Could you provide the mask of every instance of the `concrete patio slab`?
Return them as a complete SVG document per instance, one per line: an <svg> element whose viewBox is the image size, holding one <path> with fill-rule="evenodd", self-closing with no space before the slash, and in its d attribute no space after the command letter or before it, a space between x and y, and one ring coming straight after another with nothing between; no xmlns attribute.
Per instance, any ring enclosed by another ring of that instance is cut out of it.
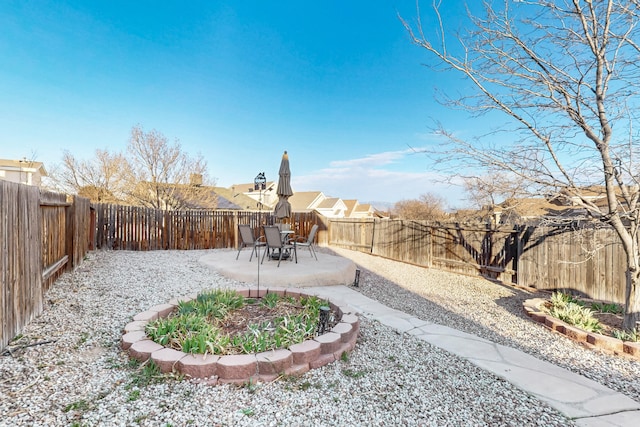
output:
<svg viewBox="0 0 640 427"><path fill-rule="evenodd" d="M259 282L260 286L299 287L345 285L354 283L356 266L354 262L345 258L322 253L317 254L318 260L309 256L308 251L301 251L298 255L298 262L292 261L282 261L278 268L278 262L266 258L261 262L263 248L260 253L260 261L255 256L249 261L251 249L244 249L236 261L237 250L218 250L200 258L200 262L226 277L242 282L254 284Z"/></svg>

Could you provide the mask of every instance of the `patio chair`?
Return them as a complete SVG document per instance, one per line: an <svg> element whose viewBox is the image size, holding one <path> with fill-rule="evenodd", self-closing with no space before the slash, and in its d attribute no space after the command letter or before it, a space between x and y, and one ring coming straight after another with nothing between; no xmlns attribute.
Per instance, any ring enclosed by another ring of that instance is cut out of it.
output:
<svg viewBox="0 0 640 427"><path fill-rule="evenodd" d="M298 237L294 242L294 246L299 247L308 247L311 255L315 257L316 261L318 260L314 247L314 242L315 236L319 227L317 224L314 224L307 238L302 237Z"/></svg>
<svg viewBox="0 0 640 427"><path fill-rule="evenodd" d="M278 268L286 251L291 256L292 251L295 258L295 262L297 263L297 254L295 245L287 242L283 241L280 230L277 226L263 226L264 234L266 239L267 249L263 255L261 263L263 263L265 257L270 250L272 255L277 248L278 252Z"/></svg>
<svg viewBox="0 0 640 427"><path fill-rule="evenodd" d="M239 249L236 258L237 261L241 251L244 247L252 247L252 252L250 258L251 262L254 252L258 259L257 247L266 247L267 243L261 238L255 239L253 232L250 225L243 224L239 224L238 227L239 232L242 241L239 245Z"/></svg>

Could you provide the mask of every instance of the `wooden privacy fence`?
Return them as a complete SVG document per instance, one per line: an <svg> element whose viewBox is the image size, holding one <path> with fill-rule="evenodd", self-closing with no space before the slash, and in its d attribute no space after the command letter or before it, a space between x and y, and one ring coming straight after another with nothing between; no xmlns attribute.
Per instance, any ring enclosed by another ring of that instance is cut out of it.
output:
<svg viewBox="0 0 640 427"><path fill-rule="evenodd" d="M0 271L0 349L4 348L8 343L29 321L42 312L44 293L62 272L80 264L89 248L90 223L89 200L78 197L68 200L65 195L41 191L35 187L0 180Z"/></svg>
<svg viewBox="0 0 640 427"><path fill-rule="evenodd" d="M273 224L277 221L271 211L242 211L220 210L186 211L166 211L150 208L104 204L93 204L92 210L95 226L95 246L99 249L148 250L178 250L232 248L237 247L239 237L237 232L238 224L250 224L257 235L261 225ZM314 224L319 224L321 229L326 229L316 213L295 213L285 221L291 224L296 233L306 236Z"/></svg>
<svg viewBox="0 0 640 427"><path fill-rule="evenodd" d="M436 224L425 221L374 219L331 219L328 226L329 234L328 244L369 253L399 261L465 274L480 275L539 289L558 289L600 300L624 304L625 278L625 256L624 251L614 230L607 228L536 227L529 226L492 227L485 225Z"/></svg>

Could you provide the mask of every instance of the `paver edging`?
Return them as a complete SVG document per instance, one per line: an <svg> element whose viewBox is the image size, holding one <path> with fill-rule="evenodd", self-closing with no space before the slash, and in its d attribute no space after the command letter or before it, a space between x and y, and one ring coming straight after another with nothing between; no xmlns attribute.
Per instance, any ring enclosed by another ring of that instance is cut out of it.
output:
<svg viewBox="0 0 640 427"><path fill-rule="evenodd" d="M165 347L152 341L144 332L146 324L154 319L167 317L179 303L195 299L197 295L190 295L186 297L174 298L167 304L156 305L134 316L134 320L125 326L121 342L121 348L138 361L154 360L154 352L159 362L162 358L162 371L183 373L187 377L201 379L208 384L243 384L250 381L270 382L282 375L301 375L312 369L321 367L340 359L343 353L350 353L355 347L359 330L359 317L353 313L345 313L345 304L329 300L329 305L340 321L324 334L284 349L279 349L256 354L240 355L194 355ZM262 297L268 293L275 293L281 296L303 297L314 295L297 288L270 288L257 290L248 288L242 288L235 290L245 297L255 298ZM168 354L171 360L164 360ZM197 361L202 356L202 362Z"/></svg>
<svg viewBox="0 0 640 427"><path fill-rule="evenodd" d="M525 313L533 320L556 332L562 334L575 341L611 354L628 356L640 360L640 342L633 342L623 341L617 338L595 333L585 331L541 311L538 306L546 300L539 298L524 301L523 306Z"/></svg>

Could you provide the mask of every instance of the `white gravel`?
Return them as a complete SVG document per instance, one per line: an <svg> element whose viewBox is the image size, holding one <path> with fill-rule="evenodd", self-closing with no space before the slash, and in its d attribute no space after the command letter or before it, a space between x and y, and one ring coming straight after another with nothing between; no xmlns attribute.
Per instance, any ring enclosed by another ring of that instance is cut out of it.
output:
<svg viewBox="0 0 640 427"><path fill-rule="evenodd" d="M378 323L362 318L359 342L349 358L312 371L299 378L283 378L272 383L247 386L209 386L178 378L166 377L147 385L140 383L142 369L131 364L119 345L123 327L136 313L176 297L215 287L231 287L244 285L219 276L197 262L207 251L175 251L139 252L91 252L82 266L73 273L63 275L45 295L45 312L30 323L0 359L0 426L114 426L205 426L377 425L426 426L566 426L574 424L555 410L504 381L459 358L406 334L402 335ZM533 296L520 290L479 279L415 267L341 249L339 253L353 259L362 270L359 291L391 307L519 349L586 376L640 401L640 362L615 357L585 349L529 320L522 312L522 301Z"/></svg>

